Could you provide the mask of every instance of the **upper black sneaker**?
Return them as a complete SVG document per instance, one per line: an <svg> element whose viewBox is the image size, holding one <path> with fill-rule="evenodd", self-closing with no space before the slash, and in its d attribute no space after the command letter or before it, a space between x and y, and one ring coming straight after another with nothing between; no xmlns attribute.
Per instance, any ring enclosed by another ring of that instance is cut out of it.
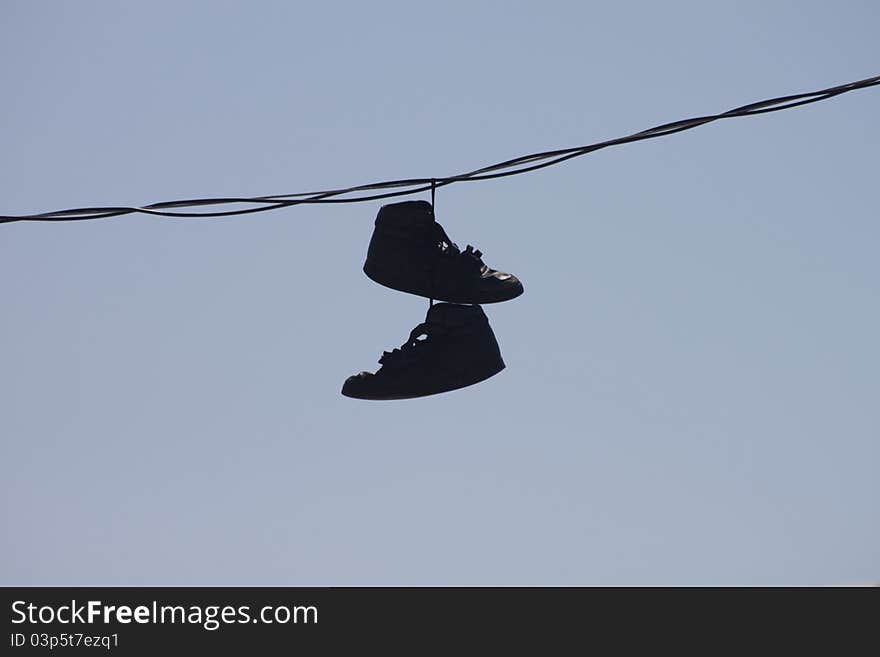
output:
<svg viewBox="0 0 880 657"><path fill-rule="evenodd" d="M515 276L489 268L482 260L482 253L469 245L462 252L435 220L431 204L425 201L407 201L383 206L378 213L364 268L368 277L380 284L393 289L443 301L466 304L481 304L505 301L521 295L524 287Z"/></svg>
<svg viewBox="0 0 880 657"><path fill-rule="evenodd" d="M459 389L482 381L500 372L505 366L494 334L482 309L478 306L444 304L434 304L429 308L425 322L414 329L406 343L398 349L384 353L379 362L382 366L376 373L362 372L347 379L342 389L342 394L349 397L372 400L385 400L415 398Z"/></svg>

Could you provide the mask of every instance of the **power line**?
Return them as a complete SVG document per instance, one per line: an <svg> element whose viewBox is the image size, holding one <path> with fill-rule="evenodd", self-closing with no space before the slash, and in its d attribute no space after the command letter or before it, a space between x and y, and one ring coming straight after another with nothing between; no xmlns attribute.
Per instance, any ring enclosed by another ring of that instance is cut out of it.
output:
<svg viewBox="0 0 880 657"><path fill-rule="evenodd" d="M469 172L447 177L405 179L379 182L330 190L244 198L207 198L160 202L140 207L126 207L120 206L77 208L31 215L0 215L0 223L19 221L66 221L107 218L135 213L172 217L218 217L248 214L304 204L350 203L369 201L419 193L455 183L487 180L526 173L557 164L605 148L668 135L687 130L721 119L754 115L778 111L825 100L855 90L880 85L880 75L813 92L784 96L749 104L717 114L691 118L664 124L627 136L588 145L530 154L483 167ZM200 212L182 212L175 209L208 206L219 206L229 204L249 204L255 207L231 210ZM396 191L363 194L388 189Z"/></svg>

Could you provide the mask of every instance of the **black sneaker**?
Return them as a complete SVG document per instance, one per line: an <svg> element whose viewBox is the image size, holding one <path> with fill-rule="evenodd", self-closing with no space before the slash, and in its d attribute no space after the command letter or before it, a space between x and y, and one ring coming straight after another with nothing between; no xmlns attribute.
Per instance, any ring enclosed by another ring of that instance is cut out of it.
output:
<svg viewBox="0 0 880 657"><path fill-rule="evenodd" d="M413 330L408 341L398 349L384 353L379 362L382 366L376 373L362 372L347 379L341 391L343 395L357 399L384 400L415 398L459 389L482 381L500 372L505 366L494 334L482 309L478 306L435 304L428 310L426 321Z"/></svg>
<svg viewBox="0 0 880 657"><path fill-rule="evenodd" d="M480 252L469 245L462 252L435 221L431 204L425 201L408 201L383 206L378 213L364 268L366 275L375 282L393 289L421 296L454 303L469 304L481 304L505 301L519 296L524 291L521 282L513 275L491 269L483 263Z"/></svg>

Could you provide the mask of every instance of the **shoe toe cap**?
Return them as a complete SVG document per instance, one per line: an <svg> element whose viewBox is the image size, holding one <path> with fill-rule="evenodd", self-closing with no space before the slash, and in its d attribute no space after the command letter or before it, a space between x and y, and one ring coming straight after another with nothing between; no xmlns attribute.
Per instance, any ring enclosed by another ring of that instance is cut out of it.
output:
<svg viewBox="0 0 880 657"><path fill-rule="evenodd" d="M348 377L344 383L341 392L342 395L355 398L369 398L370 385L374 376L372 373L364 371Z"/></svg>
<svg viewBox="0 0 880 657"><path fill-rule="evenodd" d="M495 272L490 276L484 277L481 281L480 290L480 294L483 299L481 303L490 303L504 301L512 299L522 294L524 290L522 283L517 277L511 274L503 272Z"/></svg>

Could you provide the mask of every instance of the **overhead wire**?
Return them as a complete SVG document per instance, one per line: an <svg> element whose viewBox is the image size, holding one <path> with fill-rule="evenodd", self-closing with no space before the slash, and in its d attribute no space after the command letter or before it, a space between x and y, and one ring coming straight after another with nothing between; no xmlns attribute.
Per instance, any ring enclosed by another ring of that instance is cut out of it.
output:
<svg viewBox="0 0 880 657"><path fill-rule="evenodd" d="M455 183L482 181L523 174L552 166L606 148L670 135L723 119L757 115L788 109L829 99L851 91L880 85L880 75L816 91L783 96L752 103L723 112L666 123L626 136L586 145L528 154L448 177L414 178L384 181L328 190L253 197L201 198L159 202L141 206L103 206L67 209L36 214L0 215L0 223L20 221L67 221L109 218L136 213L165 217L198 218L223 217L249 214L305 204L354 203L385 199L429 191ZM252 207L202 212L184 212L177 209L227 205L232 204L248 204Z"/></svg>

